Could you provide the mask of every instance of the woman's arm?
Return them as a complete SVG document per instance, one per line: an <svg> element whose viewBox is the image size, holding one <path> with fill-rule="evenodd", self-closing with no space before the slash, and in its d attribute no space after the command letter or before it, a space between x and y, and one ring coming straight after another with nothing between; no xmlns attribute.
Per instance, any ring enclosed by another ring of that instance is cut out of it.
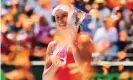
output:
<svg viewBox="0 0 133 80"><path fill-rule="evenodd" d="M86 62L90 62L92 57L91 58L92 52L93 54L95 52L95 48L93 43L91 39L88 34L84 33L80 33L78 36L76 41L75 40L74 43L74 45L72 47L73 51L72 49L75 61L79 64L85 61ZM75 46L75 42L76 42L76 44Z"/></svg>
<svg viewBox="0 0 133 80"><path fill-rule="evenodd" d="M46 53L46 59L45 63L46 61L44 68L43 75L42 76L43 80L54 80L55 74L59 67L60 59L57 57L53 57L51 61L51 58L50 58L52 54L51 55L52 51L52 47L54 46L54 42L50 42L52 43L49 43Z"/></svg>
<svg viewBox="0 0 133 80"><path fill-rule="evenodd" d="M93 52L94 54L95 50L93 43L88 35L86 34L81 33L78 37L76 43L77 41L76 45L73 45L72 47L73 51L72 49L73 53L74 59L76 63L80 68L81 70L80 69L81 72L84 76L87 75L92 72L91 68L92 70L91 66L92 56L91 56Z"/></svg>
<svg viewBox="0 0 133 80"><path fill-rule="evenodd" d="M87 34L82 33L78 35L77 39L78 40L73 43L77 42L76 43L76 46L75 44L73 45L72 46L73 55L74 59L80 70L80 72L82 75L83 80L90 80L92 72L96 71L95 70L95 68L92 68L91 65L92 57L92 53L96 52L95 51L95 48L93 42L92 43L91 39L88 34Z"/></svg>

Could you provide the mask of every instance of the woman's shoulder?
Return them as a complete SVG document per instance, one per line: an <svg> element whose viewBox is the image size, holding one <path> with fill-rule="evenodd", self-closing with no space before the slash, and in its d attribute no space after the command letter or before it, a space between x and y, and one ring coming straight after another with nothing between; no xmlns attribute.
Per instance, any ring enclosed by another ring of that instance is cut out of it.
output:
<svg viewBox="0 0 133 80"><path fill-rule="evenodd" d="M53 49L54 51L54 46L56 45L56 41L51 41L48 45L47 50L47 54L52 55Z"/></svg>
<svg viewBox="0 0 133 80"><path fill-rule="evenodd" d="M52 46L56 44L56 41L51 41L49 44L49 46Z"/></svg>
<svg viewBox="0 0 133 80"><path fill-rule="evenodd" d="M48 44L48 48L51 49L55 46L57 42L56 41L52 41Z"/></svg>

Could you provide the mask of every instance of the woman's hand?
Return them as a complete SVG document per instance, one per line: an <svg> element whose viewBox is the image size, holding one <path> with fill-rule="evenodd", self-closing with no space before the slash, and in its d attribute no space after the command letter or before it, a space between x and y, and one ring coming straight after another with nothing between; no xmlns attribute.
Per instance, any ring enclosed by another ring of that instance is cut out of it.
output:
<svg viewBox="0 0 133 80"><path fill-rule="evenodd" d="M86 33L80 33L77 37L77 39L75 41L73 46L72 47L73 54L76 64L76 65L79 67L74 70L71 71L75 72L79 72L78 71L82 74L83 78L83 79L87 80L90 79L91 76L90 75L94 70L91 66L92 56L91 56L93 52L94 54L95 49L92 41L91 40L90 36Z"/></svg>
<svg viewBox="0 0 133 80"><path fill-rule="evenodd" d="M53 57L49 57L49 59L47 59L45 66L45 68L43 74L43 80L54 80L55 79L55 75L58 69L61 65L61 61L59 57L57 56L51 56Z"/></svg>
<svg viewBox="0 0 133 80"><path fill-rule="evenodd" d="M90 59L91 57L91 55L95 50L93 43L91 40L90 36L88 35L90 34L84 33L80 33L77 37L77 39L73 42L74 44L73 48L74 46L75 50L74 48L76 54L79 55L80 58L83 59Z"/></svg>
<svg viewBox="0 0 133 80"><path fill-rule="evenodd" d="M62 59L60 57L56 56L51 56L51 60L53 65L58 68L63 65L62 63Z"/></svg>

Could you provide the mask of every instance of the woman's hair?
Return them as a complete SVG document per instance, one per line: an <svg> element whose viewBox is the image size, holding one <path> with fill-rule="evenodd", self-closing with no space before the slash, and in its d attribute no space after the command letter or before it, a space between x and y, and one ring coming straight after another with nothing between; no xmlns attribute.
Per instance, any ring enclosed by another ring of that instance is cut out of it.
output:
<svg viewBox="0 0 133 80"><path fill-rule="evenodd" d="M81 31L81 29L79 25L78 32L79 34Z"/></svg>
<svg viewBox="0 0 133 80"><path fill-rule="evenodd" d="M84 31L84 25L80 24L78 29L78 33L79 33Z"/></svg>
<svg viewBox="0 0 133 80"><path fill-rule="evenodd" d="M85 17L85 12L82 11L71 5L59 5L53 9L52 14L54 16L55 16L55 12L60 9L61 10L68 12L68 16L67 23L70 27L71 25L71 28L76 30L76 31L80 32L82 29L81 23Z"/></svg>

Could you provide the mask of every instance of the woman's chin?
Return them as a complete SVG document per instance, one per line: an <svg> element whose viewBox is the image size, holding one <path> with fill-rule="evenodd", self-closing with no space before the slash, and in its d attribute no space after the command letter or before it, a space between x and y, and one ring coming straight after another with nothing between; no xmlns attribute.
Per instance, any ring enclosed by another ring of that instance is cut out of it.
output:
<svg viewBox="0 0 133 80"><path fill-rule="evenodd" d="M66 29L66 26L61 26L58 28L62 29Z"/></svg>

